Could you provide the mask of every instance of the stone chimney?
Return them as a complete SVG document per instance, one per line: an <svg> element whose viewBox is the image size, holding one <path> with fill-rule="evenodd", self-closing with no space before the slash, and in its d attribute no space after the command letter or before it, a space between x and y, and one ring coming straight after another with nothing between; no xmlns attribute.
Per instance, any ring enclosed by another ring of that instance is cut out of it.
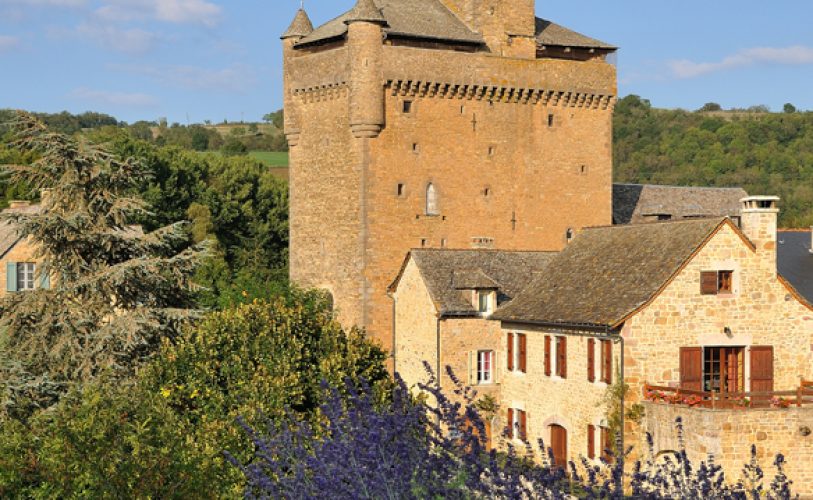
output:
<svg viewBox="0 0 813 500"><path fill-rule="evenodd" d="M777 223L779 210L778 205L780 198L775 196L749 196L741 200L742 205L741 224L743 231L756 247L757 253L763 256L768 267L772 273L776 274L777 232Z"/></svg>

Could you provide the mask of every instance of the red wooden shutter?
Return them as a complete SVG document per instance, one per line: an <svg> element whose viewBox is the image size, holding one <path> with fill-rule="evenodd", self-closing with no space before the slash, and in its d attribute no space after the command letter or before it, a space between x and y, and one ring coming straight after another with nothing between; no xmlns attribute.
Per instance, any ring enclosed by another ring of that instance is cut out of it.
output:
<svg viewBox="0 0 813 500"><path fill-rule="evenodd" d="M602 426L601 431L602 457L608 462L612 462L614 457L615 449L615 445L613 442L612 436L608 428Z"/></svg>
<svg viewBox="0 0 813 500"><path fill-rule="evenodd" d="M544 345L544 368L546 376L551 376L551 337L546 335Z"/></svg>
<svg viewBox="0 0 813 500"><path fill-rule="evenodd" d="M567 378L567 337L559 337L557 340L557 374L562 378Z"/></svg>
<svg viewBox="0 0 813 500"><path fill-rule="evenodd" d="M521 440L526 441L527 439L527 412L523 411L519 411L519 420L520 418L519 427L520 427L519 432L519 436Z"/></svg>
<svg viewBox="0 0 813 500"><path fill-rule="evenodd" d="M527 373L527 336L524 334L519 334L519 370L523 373Z"/></svg>
<svg viewBox="0 0 813 500"><path fill-rule="evenodd" d="M603 369L602 378L603 382L608 384L612 384L613 374L612 342L608 340L604 340L602 343L602 347Z"/></svg>
<svg viewBox="0 0 813 500"><path fill-rule="evenodd" d="M587 377L589 382L595 382L595 339L589 338L587 341Z"/></svg>
<svg viewBox="0 0 813 500"><path fill-rule="evenodd" d="M685 347L680 349L680 384L682 389L694 390L698 391L702 390L703 375L702 362L702 348L698 347Z"/></svg>
<svg viewBox="0 0 813 500"><path fill-rule="evenodd" d="M773 346L751 346L751 392L769 392L774 390Z"/></svg>
<svg viewBox="0 0 813 500"><path fill-rule="evenodd" d="M701 272L701 294L706 295L716 295L718 291L718 275L716 271L710 272Z"/></svg>
<svg viewBox="0 0 813 500"><path fill-rule="evenodd" d="M507 349L507 368L510 372L514 370L514 332L508 332L507 337L508 346Z"/></svg>
<svg viewBox="0 0 813 500"><path fill-rule="evenodd" d="M512 408L508 408L507 413L507 418L506 433L508 438L515 438L515 432L513 423L514 421L514 411Z"/></svg>
<svg viewBox="0 0 813 500"><path fill-rule="evenodd" d="M588 441L587 451L587 455L589 459L595 459L596 456L595 451L595 425L588 425L587 439Z"/></svg>

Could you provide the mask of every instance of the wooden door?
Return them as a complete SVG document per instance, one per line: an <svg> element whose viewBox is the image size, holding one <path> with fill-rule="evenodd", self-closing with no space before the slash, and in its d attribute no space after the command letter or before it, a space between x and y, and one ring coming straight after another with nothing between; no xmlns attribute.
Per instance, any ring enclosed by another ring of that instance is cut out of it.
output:
<svg viewBox="0 0 813 500"><path fill-rule="evenodd" d="M702 390L703 377L702 354L702 348L698 347L685 347L680 349L680 384L682 389L693 390L698 391Z"/></svg>
<svg viewBox="0 0 813 500"><path fill-rule="evenodd" d="M567 431L564 427L557 425L550 425L551 439L551 447L553 454L555 467L567 468Z"/></svg>

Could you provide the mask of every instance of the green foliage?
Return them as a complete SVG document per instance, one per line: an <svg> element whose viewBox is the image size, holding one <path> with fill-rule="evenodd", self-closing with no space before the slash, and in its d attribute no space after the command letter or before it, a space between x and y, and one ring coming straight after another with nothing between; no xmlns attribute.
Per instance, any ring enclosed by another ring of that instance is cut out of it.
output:
<svg viewBox="0 0 813 500"><path fill-rule="evenodd" d="M105 370L126 378L158 348L162 339L176 337L181 326L194 316L190 278L202 254L197 249L187 248L187 233L182 223L165 226L146 234L132 224L136 215L145 213L145 202L129 194L149 174L140 163L131 159L119 160L101 147L50 131L29 115L21 114L15 125L15 148L38 155L29 165L5 165L13 182L31 186L33 191L48 190L38 211L18 211L2 214L1 219L14 224L20 236L36 242L38 260L36 282L41 284L50 277L51 285L33 291L8 294L0 303L0 393L2 410L24 420L34 409L50 407L75 384L87 383Z"/></svg>
<svg viewBox="0 0 813 500"><path fill-rule="evenodd" d="M236 498L241 496L244 481L239 471L224 460L224 450L247 461L255 450L236 420L240 415L257 427L278 424L290 408L298 417L313 422L319 419L317 408L328 395L320 383L321 379L344 391L346 380L369 380L379 401L386 397L392 384L384 366L386 354L357 331L344 332L328 312L323 297L314 292L292 292L288 297L242 305L212 315L196 327L188 329L175 343L166 341L159 355L129 384L102 379L73 391L49 412L41 412L27 423L0 419L0 498Z"/></svg>
<svg viewBox="0 0 813 500"><path fill-rule="evenodd" d="M633 95L620 100L616 108L614 120L614 173L616 182L626 182L701 186L742 187L752 194L768 194L782 197L781 225L788 227L805 227L813 224L813 113L768 113L765 107L751 107L752 113L728 112L711 114L655 109L645 100Z"/></svg>
<svg viewBox="0 0 813 500"><path fill-rule="evenodd" d="M783 107L783 112L786 113L796 113L797 109L794 105L790 103L786 103Z"/></svg>
<svg viewBox="0 0 813 500"><path fill-rule="evenodd" d="M637 404L628 405L624 404L629 393L630 388L621 375L620 367L616 367L616 373L613 384L608 386L600 405L606 409L607 428L611 436L619 436L622 430L622 424L625 419L630 422L637 424L641 422L644 416L644 409L643 405ZM618 450L615 450L617 455Z"/></svg>
<svg viewBox="0 0 813 500"><path fill-rule="evenodd" d="M263 120L269 123L272 123L276 128L281 130L283 128L284 116L284 110L279 110L273 113L269 113L263 116Z"/></svg>
<svg viewBox="0 0 813 500"><path fill-rule="evenodd" d="M248 149L244 143L235 137L231 136L232 137L227 138L221 150L222 154L226 156L230 156L245 155L248 153Z"/></svg>

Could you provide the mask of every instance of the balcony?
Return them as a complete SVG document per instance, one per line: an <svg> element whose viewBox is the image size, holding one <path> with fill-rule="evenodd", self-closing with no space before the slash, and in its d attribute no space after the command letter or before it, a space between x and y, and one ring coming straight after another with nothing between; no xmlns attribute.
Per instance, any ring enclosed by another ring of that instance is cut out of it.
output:
<svg viewBox="0 0 813 500"><path fill-rule="evenodd" d="M796 407L813 407L813 381L802 380L798 388L794 390L784 391L756 392L729 392L699 391L680 388L645 384L643 388L643 399L648 402L659 404L678 405L689 407L712 409L747 409L752 408L759 409L774 408L778 409Z"/></svg>

